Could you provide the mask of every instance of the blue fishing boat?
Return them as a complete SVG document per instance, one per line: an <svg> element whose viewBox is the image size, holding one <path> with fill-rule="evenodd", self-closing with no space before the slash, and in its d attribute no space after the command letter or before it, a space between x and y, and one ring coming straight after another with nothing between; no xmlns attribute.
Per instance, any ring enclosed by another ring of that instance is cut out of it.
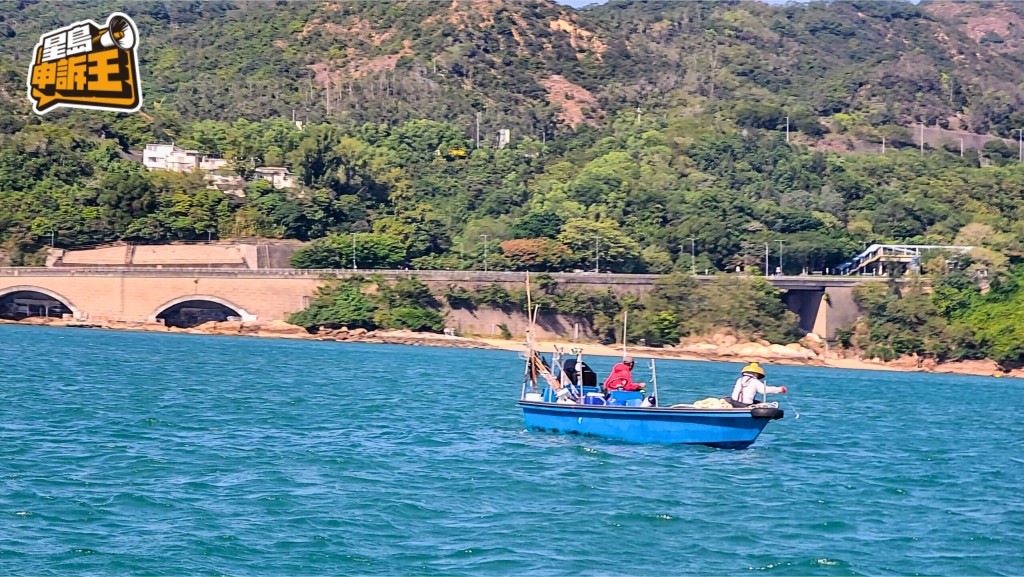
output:
<svg viewBox="0 0 1024 577"><path fill-rule="evenodd" d="M531 430L587 435L640 443L695 444L728 449L745 449L755 441L769 421L782 418L784 413L775 403L764 402L745 408L707 408L693 404L679 404L663 407L658 405L656 368L651 360L653 394L648 397L645 391L602 391L597 382L596 375L583 361L581 349L573 349L576 358L561 362L561 352L556 348L551 368L530 346L527 352L527 367L519 404L522 409L526 427Z"/></svg>

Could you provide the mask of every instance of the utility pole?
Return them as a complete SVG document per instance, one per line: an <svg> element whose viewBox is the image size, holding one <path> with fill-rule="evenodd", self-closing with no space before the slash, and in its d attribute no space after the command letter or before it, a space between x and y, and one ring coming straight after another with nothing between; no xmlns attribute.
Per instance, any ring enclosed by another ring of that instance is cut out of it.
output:
<svg viewBox="0 0 1024 577"><path fill-rule="evenodd" d="M923 119L921 123L920 136L920 153L924 155L924 148L925 144L924 139L924 122Z"/></svg>
<svg viewBox="0 0 1024 577"><path fill-rule="evenodd" d="M886 149L886 140L884 135L882 137L881 152L884 156Z"/></svg>
<svg viewBox="0 0 1024 577"><path fill-rule="evenodd" d="M480 121L481 113L477 111L476 116L475 142L475 148L479 149L480 143Z"/></svg>
<svg viewBox="0 0 1024 577"><path fill-rule="evenodd" d="M595 235L595 273L600 273L599 266L599 245L600 237Z"/></svg>
<svg viewBox="0 0 1024 577"><path fill-rule="evenodd" d="M962 138L960 138L960 157L962 158L964 155L964 139Z"/></svg>
<svg viewBox="0 0 1024 577"><path fill-rule="evenodd" d="M484 271L487 272L488 270L487 248L488 248L487 242L490 235L483 234L479 235L484 239Z"/></svg>
<svg viewBox="0 0 1024 577"><path fill-rule="evenodd" d="M769 243L765 242L765 277L770 276L769 265Z"/></svg>
<svg viewBox="0 0 1024 577"><path fill-rule="evenodd" d="M691 274L695 276L695 237L689 237L688 239L691 245Z"/></svg>
<svg viewBox="0 0 1024 577"><path fill-rule="evenodd" d="M790 140L790 119L787 115L786 120L786 142L788 143Z"/></svg>
<svg viewBox="0 0 1024 577"><path fill-rule="evenodd" d="M352 234L352 269L355 270L357 269L356 252L356 234L354 231Z"/></svg>
<svg viewBox="0 0 1024 577"><path fill-rule="evenodd" d="M775 241L778 242L780 247L779 252L779 272L781 276L783 267L783 246L784 240L779 240Z"/></svg>
<svg viewBox="0 0 1024 577"><path fill-rule="evenodd" d="M1019 162L1024 162L1024 129L1017 129L1019 136Z"/></svg>
<svg viewBox="0 0 1024 577"><path fill-rule="evenodd" d="M636 124L639 125L641 118L641 114L642 110L639 104L639 102L636 109L637 116L636 120Z"/></svg>
<svg viewBox="0 0 1024 577"><path fill-rule="evenodd" d="M460 270L464 270L464 241L460 241L460 253L459 268Z"/></svg>

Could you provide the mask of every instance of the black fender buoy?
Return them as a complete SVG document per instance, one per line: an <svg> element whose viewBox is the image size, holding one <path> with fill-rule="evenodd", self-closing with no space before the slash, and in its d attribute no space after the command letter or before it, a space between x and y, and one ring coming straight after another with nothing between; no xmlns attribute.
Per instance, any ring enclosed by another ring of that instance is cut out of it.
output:
<svg viewBox="0 0 1024 577"><path fill-rule="evenodd" d="M776 419L781 419L785 413L782 409L771 407L757 407L751 409L751 415L753 418Z"/></svg>

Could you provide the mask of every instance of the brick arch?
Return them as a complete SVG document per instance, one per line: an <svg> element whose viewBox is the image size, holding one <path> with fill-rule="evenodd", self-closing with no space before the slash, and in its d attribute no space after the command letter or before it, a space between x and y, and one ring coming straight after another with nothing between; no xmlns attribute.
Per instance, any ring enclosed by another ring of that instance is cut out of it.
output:
<svg viewBox="0 0 1024 577"><path fill-rule="evenodd" d="M81 311L68 299L60 294L45 288L35 285L17 285L0 289L0 299L13 293L29 291L43 294L61 302L65 306L72 311L73 316L77 319L81 317Z"/></svg>
<svg viewBox="0 0 1024 577"><path fill-rule="evenodd" d="M237 312L243 321L256 321L257 317L251 314L241 307L225 299L211 295L197 294L189 294L171 300L161 305L154 311L149 320L155 322L158 316L170 307L189 301L207 301L227 307Z"/></svg>

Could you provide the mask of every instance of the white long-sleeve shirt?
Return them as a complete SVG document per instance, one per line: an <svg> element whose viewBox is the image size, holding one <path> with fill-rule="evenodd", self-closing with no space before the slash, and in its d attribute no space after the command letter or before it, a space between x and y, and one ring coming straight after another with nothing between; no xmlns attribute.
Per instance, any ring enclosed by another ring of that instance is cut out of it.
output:
<svg viewBox="0 0 1024 577"><path fill-rule="evenodd" d="M731 399L737 402L748 404L754 404L756 394L775 393L781 393L781 387L768 386L758 379L752 376L745 374L738 378L735 384L731 395Z"/></svg>

